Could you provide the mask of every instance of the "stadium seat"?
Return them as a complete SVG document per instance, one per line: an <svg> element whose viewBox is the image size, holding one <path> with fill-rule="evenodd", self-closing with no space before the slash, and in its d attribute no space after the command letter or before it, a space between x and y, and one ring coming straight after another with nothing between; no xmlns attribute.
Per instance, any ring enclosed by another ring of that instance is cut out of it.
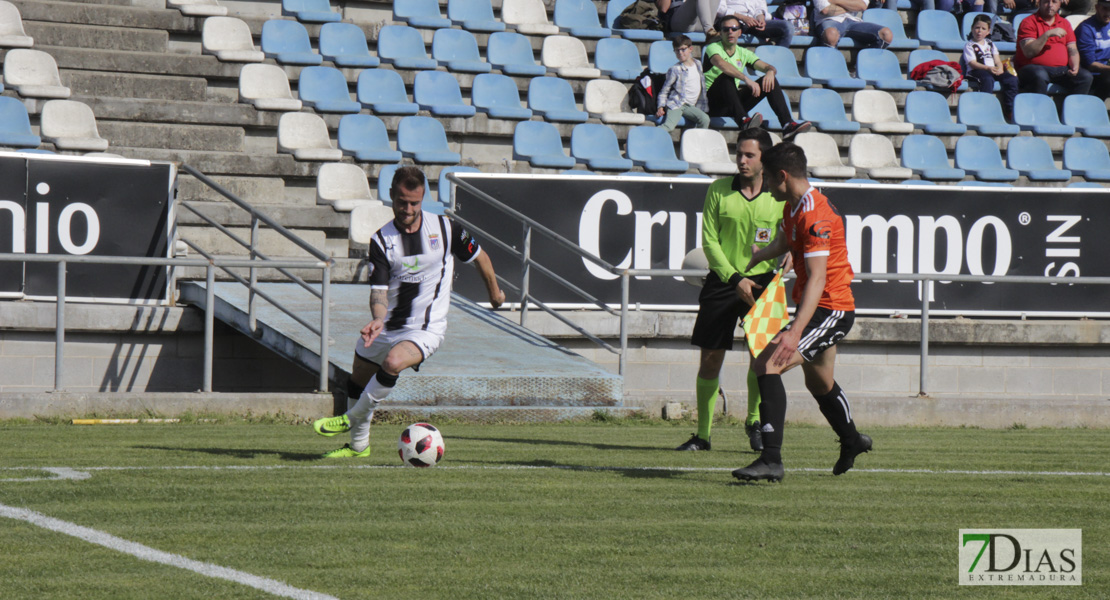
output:
<svg viewBox="0 0 1110 600"><path fill-rule="evenodd" d="M376 116L364 114L350 114L342 117L339 122L337 133L338 148L346 154L353 156L359 162L392 163L401 162L402 154L391 146L385 124Z"/></svg>
<svg viewBox="0 0 1110 600"><path fill-rule="evenodd" d="M487 73L491 71L491 65L481 59L476 39L470 32L458 29L438 29L434 35L432 45L432 58L449 71L459 73Z"/></svg>
<svg viewBox="0 0 1110 600"><path fill-rule="evenodd" d="M960 34L960 29L955 17L951 12L939 10L922 10L917 13L916 37L923 46L927 46L937 50L948 52L962 52L968 41Z"/></svg>
<svg viewBox="0 0 1110 600"><path fill-rule="evenodd" d="M0 47L9 48L29 48L33 46L34 41L32 37L26 35L19 9L9 1L0 0Z"/></svg>
<svg viewBox="0 0 1110 600"><path fill-rule="evenodd" d="M437 61L429 57L425 48L422 36L418 29L406 26L388 25L382 27L378 35L377 48L379 59L386 64L392 64L395 68L406 69L435 69L438 65Z"/></svg>
<svg viewBox="0 0 1110 600"><path fill-rule="evenodd" d="M1076 130L1074 126L1062 124L1058 116L1055 101L1047 95L1035 93L1020 93L1015 97L1013 112L1014 123L1024 131L1032 131L1034 135L1045 135L1072 136ZM1101 113L1107 113L1104 106Z"/></svg>
<svg viewBox="0 0 1110 600"><path fill-rule="evenodd" d="M581 40L568 36L549 36L544 38L541 51L541 61L548 71L564 78L575 79L596 79L601 77L601 72L590 65L585 47Z"/></svg>
<svg viewBox="0 0 1110 600"><path fill-rule="evenodd" d="M866 48L858 51L856 65L857 77L877 89L895 91L913 91L918 83L903 76L897 56L890 50L874 48Z"/></svg>
<svg viewBox="0 0 1110 600"><path fill-rule="evenodd" d="M731 175L737 173L737 166L729 151L727 142L720 132L712 129L688 129L682 133L680 140L680 153L681 159L687 162L702 173L708 175Z"/></svg>
<svg viewBox="0 0 1110 600"><path fill-rule="evenodd" d="M1063 155L1063 166L1074 174L1090 181L1110 181L1110 154L1104 142L1097 139L1076 137L1066 140Z"/></svg>
<svg viewBox="0 0 1110 600"><path fill-rule="evenodd" d="M202 31L202 53L214 55L219 60L225 62L235 62L254 63L263 61L265 57L264 53L254 47L253 38L248 25L244 21L233 17L215 16L205 19Z"/></svg>
<svg viewBox="0 0 1110 600"><path fill-rule="evenodd" d="M608 38L613 34L612 30L600 25L597 7L591 0L555 0L554 13L554 24L562 30L577 38L592 39Z"/></svg>
<svg viewBox="0 0 1110 600"><path fill-rule="evenodd" d="M460 154L449 149L447 138L442 124L435 118L423 116L410 116L402 119L397 129L397 145L402 154L418 163L425 164L458 164L461 159Z"/></svg>
<svg viewBox="0 0 1110 600"><path fill-rule="evenodd" d="M452 74L440 71L420 71L415 75L413 98L421 109L430 111L433 115L441 117L472 117L476 112L475 107L466 104L463 100L458 82Z"/></svg>
<svg viewBox="0 0 1110 600"><path fill-rule="evenodd" d="M952 167L948 161L946 148L941 140L934 135L907 135L902 142L901 151L901 162L903 166L909 168L923 180L934 181L961 181L966 175L964 170Z"/></svg>
<svg viewBox="0 0 1110 600"><path fill-rule="evenodd" d="M528 91L528 107L548 121L581 123L586 121L589 115L585 112L577 109L572 88L568 82L557 77L537 77L530 80Z"/></svg>
<svg viewBox="0 0 1110 600"><path fill-rule="evenodd" d="M1063 103L1063 122L1068 125L1073 126L1085 137L1110 138L1110 122L1104 100L1095 96L1074 94L1066 96Z"/></svg>
<svg viewBox="0 0 1110 600"><path fill-rule="evenodd" d="M501 19L506 25L514 28L517 32L527 35L553 35L559 33L559 28L549 21L547 15L547 7L542 0L503 0L501 7Z"/></svg>
<svg viewBox="0 0 1110 600"><path fill-rule="evenodd" d="M689 163L678 159L675 153L674 145L670 134L657 127L647 126L642 126L629 129L626 144L626 156L635 164L642 167L645 171L667 173L685 173L690 167Z"/></svg>
<svg viewBox="0 0 1110 600"><path fill-rule="evenodd" d="M860 123L848 120L840 95L835 90L819 88L811 88L802 91L799 106L800 120L810 121L818 129L824 132L855 133L860 129Z"/></svg>
<svg viewBox="0 0 1110 600"><path fill-rule="evenodd" d="M241 68L239 78L239 100L251 104L258 110L291 111L300 111L303 103L293 97L287 75L281 67L270 64L247 64Z"/></svg>
<svg viewBox="0 0 1110 600"><path fill-rule="evenodd" d="M982 92L967 92L960 96L957 112L959 122L964 124L981 135L1017 135L1021 130L1020 126L1007 123L1003 116L1001 106L994 94Z"/></svg>
<svg viewBox="0 0 1110 600"><path fill-rule="evenodd" d="M771 45L764 45L756 47L755 52L759 59L774 67L777 71L776 80L782 88L808 88L813 86L813 79L801 75L798 70L797 61L792 51L788 48ZM673 65L675 55L671 52L671 59Z"/></svg>
<svg viewBox="0 0 1110 600"><path fill-rule="evenodd" d="M438 202L446 207L452 207L453 203L453 184L448 180L447 176L452 173L481 173L478 168L467 166L450 166L442 169L439 176L437 190L437 196Z"/></svg>
<svg viewBox="0 0 1110 600"><path fill-rule="evenodd" d="M349 218L348 247L357 253L360 249L365 253L368 249L372 236L382 227L389 223L394 217L392 209L380 200L374 202L361 204L352 210Z"/></svg>
<svg viewBox="0 0 1110 600"><path fill-rule="evenodd" d="M313 108L316 112L329 113L359 113L362 107L360 103L352 100L346 78L340 70L333 67L312 66L301 69L298 85L298 92L300 99L304 104Z"/></svg>
<svg viewBox="0 0 1110 600"><path fill-rule="evenodd" d="M511 120L526 120L531 118L533 111L522 106L516 82L506 75L490 73L485 73L476 76L473 81L471 93L473 107L479 112L485 113L491 118Z"/></svg>
<svg viewBox="0 0 1110 600"><path fill-rule="evenodd" d="M878 90L861 90L854 93L852 104L852 119L868 129L874 133L901 134L911 134L916 126L910 123L906 123L898 112L896 102L889 92Z"/></svg>
<svg viewBox="0 0 1110 600"><path fill-rule="evenodd" d="M869 134L861 133L853 136L849 146L849 164L859 171L864 171L871 179L903 179L910 178L914 174L911 169L901 166L890 138L879 134Z"/></svg>
<svg viewBox="0 0 1110 600"><path fill-rule="evenodd" d="M44 141L52 142L58 150L77 150L89 152L101 152L107 149L110 143L99 135L94 114L89 106L81 102L69 100L50 100L44 103L40 117L40 136Z"/></svg>
<svg viewBox="0 0 1110 600"><path fill-rule="evenodd" d="M585 163L591 170L616 171L630 170L633 166L633 162L621 156L616 135L610 127L605 125L589 123L584 123L575 126L572 132L570 145L571 155L580 162Z"/></svg>
<svg viewBox="0 0 1110 600"><path fill-rule="evenodd" d="M844 58L839 50L823 46L809 47L805 52L805 75L814 81L828 88L843 90L863 89L866 85L863 80L851 76Z"/></svg>
<svg viewBox="0 0 1110 600"><path fill-rule="evenodd" d="M850 178L856 176L856 169L843 163L836 141L829 135L817 132L804 132L795 136L793 141L804 150L807 160L809 173L816 177L823 178Z"/></svg>
<svg viewBox="0 0 1110 600"><path fill-rule="evenodd" d="M404 165L398 164L396 165L388 165L382 166L378 173L377 186L378 197L386 206L392 206L392 199L390 195L390 189L395 172ZM434 203L438 204L433 198L431 194L431 187L430 182L426 182L424 189L424 195L422 199L422 208L429 207Z"/></svg>
<svg viewBox="0 0 1110 600"><path fill-rule="evenodd" d="M602 79L590 80L586 85L584 96L584 108L590 116L600 119L603 123L612 124L638 125L645 122L645 115L631 110L628 106L628 86L618 81Z"/></svg>
<svg viewBox="0 0 1110 600"><path fill-rule="evenodd" d="M7 51L3 59L3 77L6 87L15 89L19 96L30 98L51 98L62 99L70 97L71 89L62 85L57 64L52 56L46 52L31 49L20 48Z"/></svg>
<svg viewBox="0 0 1110 600"><path fill-rule="evenodd" d="M320 166L316 179L316 205L331 206L337 211L344 212L350 212L359 206L373 203L382 204L378 201L373 199L366 174L362 169L356 165L341 163L328 163Z"/></svg>
<svg viewBox="0 0 1110 600"><path fill-rule="evenodd" d="M1018 171L1032 181L1068 181L1071 177L1071 172L1066 169L1058 169L1055 165L1049 145L1041 138L1021 136L1010 139L1007 145L1007 166Z"/></svg>
<svg viewBox="0 0 1110 600"><path fill-rule="evenodd" d="M870 8L863 11L863 22L875 23L888 28L892 31L893 39L892 43L886 47L890 50L913 50L920 47L920 41L907 37L901 16L897 10L881 8Z"/></svg>
<svg viewBox="0 0 1110 600"><path fill-rule="evenodd" d="M651 73L660 74L665 74L669 69L673 65L678 61L673 49L673 43L669 40L654 41L649 47L648 60L648 68Z"/></svg>
<svg viewBox="0 0 1110 600"><path fill-rule="evenodd" d="M184 16L199 17L225 16L227 13L227 8L220 5L218 0L166 0L166 4L167 8L175 8L181 12Z"/></svg>
<svg viewBox="0 0 1110 600"><path fill-rule="evenodd" d="M992 20L992 24L1004 19L1002 17L983 12L965 12L961 18L961 34L965 40L969 40L972 26L974 19L979 15L989 15ZM999 52L1007 55L1016 52L1016 42L996 41L991 42ZM1016 26L1014 30L1016 34Z"/></svg>
<svg viewBox="0 0 1110 600"><path fill-rule="evenodd" d="M447 0L447 17L455 24L470 32L491 33L505 30L505 24L495 19L490 0Z"/></svg>
<svg viewBox="0 0 1110 600"><path fill-rule="evenodd" d="M41 138L33 133L27 110L21 101L15 98L0 95L0 147L11 148L37 148L41 143Z"/></svg>
<svg viewBox="0 0 1110 600"><path fill-rule="evenodd" d="M324 59L312 49L307 31L303 25L297 21L270 19L263 24L261 39L261 47L266 57L271 58L281 64L292 65L321 65Z"/></svg>
<svg viewBox="0 0 1110 600"><path fill-rule="evenodd" d="M612 0L607 3L606 9L605 26L613 30L613 33L621 36L622 38L634 41L654 41L663 39L663 31L644 29L626 29L618 28L616 22L622 11L632 4L636 0Z"/></svg>
<svg viewBox="0 0 1110 600"><path fill-rule="evenodd" d="M904 109L905 120L928 134L939 135L961 135L967 132L967 126L953 121L946 98L939 93L925 90L918 90L909 93L906 98Z"/></svg>
<svg viewBox="0 0 1110 600"><path fill-rule="evenodd" d="M370 108L374 113L390 115L416 115L420 107L414 102L409 102L403 80L397 72L389 69L367 69L360 72L356 86L357 97L360 103Z"/></svg>
<svg viewBox="0 0 1110 600"><path fill-rule="evenodd" d="M419 28L438 29L451 27L451 20L441 16L438 0L394 0L392 4L394 21L405 23L412 27Z"/></svg>
<svg viewBox="0 0 1110 600"><path fill-rule="evenodd" d="M322 117L316 114L299 112L290 112L282 115L279 121L277 136L277 145L280 152L291 153L296 160L311 161L338 161L342 159L343 155L342 151L333 147L331 141L327 126Z"/></svg>
<svg viewBox="0 0 1110 600"><path fill-rule="evenodd" d="M562 169L574 168L576 160L566 155L558 128L554 124L538 121L525 121L517 124L514 131L513 144L513 160L526 160L532 167L539 168Z"/></svg>
<svg viewBox="0 0 1110 600"><path fill-rule="evenodd" d="M319 23L338 22L342 20L342 15L332 10L329 0L282 0L282 15L292 17L299 21L307 23Z"/></svg>
<svg viewBox="0 0 1110 600"><path fill-rule="evenodd" d="M595 66L607 77L621 81L630 82L635 80L643 70L638 49L635 43L625 39L617 38L606 38L597 41L595 53Z"/></svg>
<svg viewBox="0 0 1110 600"><path fill-rule="evenodd" d="M1070 188L1084 188L1104 190L1107 189L1105 185L1094 182L1088 181L1078 181L1070 183L1065 187Z"/></svg>
<svg viewBox="0 0 1110 600"><path fill-rule="evenodd" d="M907 61L906 73L908 74L912 72L914 68L923 63L935 60L939 60L949 62L959 62L957 61L951 61L945 53L935 49L925 48L919 48L919 49L911 51ZM966 79L957 88L958 92L966 91L970 88ZM926 86L924 82L917 81L918 87Z"/></svg>
<svg viewBox="0 0 1110 600"><path fill-rule="evenodd" d="M1008 169L1003 165L999 148L996 141L992 138L981 136L965 136L957 140L955 151L955 164L956 168L962 169L980 181L994 181L1009 182L1016 181L1020 175L1016 170Z"/></svg>
<svg viewBox="0 0 1110 600"><path fill-rule="evenodd" d="M505 74L528 77L536 77L546 75L546 68L536 63L530 41L523 35L513 32L496 32L489 36L486 49L488 62Z"/></svg>
<svg viewBox="0 0 1110 600"><path fill-rule="evenodd" d="M333 62L336 66L354 68L371 68L379 66L380 60L369 52L367 40L363 31L359 26L349 23L327 23L321 26L318 43L320 54L326 59Z"/></svg>
<svg viewBox="0 0 1110 600"><path fill-rule="evenodd" d="M782 126L777 116L772 109L768 100L764 97L751 109L750 114L760 113L763 118L762 128L773 131L781 131ZM734 120L729 117L720 118L721 126L716 125L718 118L711 118L711 126L719 129L732 128L737 128Z"/></svg>

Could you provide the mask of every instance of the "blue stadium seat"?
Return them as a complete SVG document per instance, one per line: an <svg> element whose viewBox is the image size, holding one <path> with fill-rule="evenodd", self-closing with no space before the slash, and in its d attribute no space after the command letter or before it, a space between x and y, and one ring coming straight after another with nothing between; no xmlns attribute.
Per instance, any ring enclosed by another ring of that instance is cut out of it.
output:
<svg viewBox="0 0 1110 600"><path fill-rule="evenodd" d="M491 33L505 30L505 24L495 19L490 0L448 0L447 7L447 17L455 24L470 32Z"/></svg>
<svg viewBox="0 0 1110 600"><path fill-rule="evenodd" d="M321 26L319 40L319 51L323 58L331 61L339 67L362 68L370 68L379 66L380 62L378 58L370 53L365 35L359 26L349 23L328 23Z"/></svg>
<svg viewBox="0 0 1110 600"><path fill-rule="evenodd" d="M827 133L853 133L859 131L860 127L859 123L848 119L845 111L844 104L839 94L835 90L819 88L810 88L802 92L799 104L799 114L801 120L810 121L819 131Z"/></svg>
<svg viewBox="0 0 1110 600"><path fill-rule="evenodd" d="M1075 126L1061 124L1057 114L1056 105L1053 99L1046 95L1034 93L1020 93L1015 97L1013 118L1015 123L1024 131L1032 131L1034 135L1047 135L1072 136L1076 130ZM1106 112L1104 107L1102 112Z"/></svg>
<svg viewBox="0 0 1110 600"><path fill-rule="evenodd" d="M375 113L393 115L416 115L420 107L415 103L408 100L404 82L398 72L388 69L366 69L359 73L356 90L359 102L368 107Z"/></svg>
<svg viewBox="0 0 1110 600"><path fill-rule="evenodd" d="M615 33L626 39L636 41L654 41L663 39L663 31L643 29L621 29L616 27L616 21L622 11L636 0L612 0L607 3L605 25Z"/></svg>
<svg viewBox="0 0 1110 600"><path fill-rule="evenodd" d="M443 17L440 13L438 0L393 0L393 13L394 21L407 23L410 27L435 29L451 27L451 20Z"/></svg>
<svg viewBox="0 0 1110 600"><path fill-rule="evenodd" d="M753 114L757 112L761 114L763 118L763 128L774 131L779 131L783 128L777 116L772 109L768 100L764 96L752 109L749 113Z"/></svg>
<svg viewBox="0 0 1110 600"><path fill-rule="evenodd" d="M634 42L620 38L606 38L598 40L595 52L595 65L603 74L613 79L627 82L634 81L643 70L638 49Z"/></svg>
<svg viewBox="0 0 1110 600"><path fill-rule="evenodd" d="M392 64L395 68L410 69L435 69L438 65L437 61L429 57L425 48L421 33L416 29L406 26L387 25L382 27L379 33L377 47L379 57L385 64Z"/></svg>
<svg viewBox="0 0 1110 600"><path fill-rule="evenodd" d="M874 48L866 48L859 51L856 64L858 78L877 89L893 91L913 91L916 87L916 81L908 80L903 76L897 56L889 50Z"/></svg>
<svg viewBox="0 0 1110 600"><path fill-rule="evenodd" d="M398 148L405 157L412 158L415 162L423 164L458 164L461 160L460 154L450 151L443 126L438 120L432 117L420 116L410 116L402 119L397 129L397 142Z"/></svg>
<svg viewBox="0 0 1110 600"><path fill-rule="evenodd" d="M1063 104L1063 122L1068 125L1074 126L1084 137L1110 138L1110 120L1105 105L1105 101L1095 96L1074 94L1066 97Z"/></svg>
<svg viewBox="0 0 1110 600"><path fill-rule="evenodd" d="M948 161L946 148L940 139L931 135L909 135L904 138L901 148L901 164L905 167L912 169L914 173L924 180L935 181L958 181L963 179L966 173L963 169L952 168Z"/></svg>
<svg viewBox="0 0 1110 600"><path fill-rule="evenodd" d="M437 194L438 202L446 207L451 207L453 203L452 183L448 181L447 176L452 173L478 173L481 171L477 168L468 166L450 166L442 169L438 180Z"/></svg>
<svg viewBox="0 0 1110 600"><path fill-rule="evenodd" d="M536 63L534 53L529 39L523 35L515 32L497 32L490 35L486 49L488 62L506 74L530 77L538 77L546 74L546 68Z"/></svg>
<svg viewBox="0 0 1110 600"><path fill-rule="evenodd" d="M881 25L890 29L893 35L893 41L887 48L891 50L911 50L919 48L920 42L907 36L899 12L893 9L877 8L868 8L863 13L863 21Z"/></svg>
<svg viewBox="0 0 1110 600"><path fill-rule="evenodd" d="M539 168L566 169L575 167L576 159L567 156L563 148L560 134L556 126L550 123L535 121L525 121L517 124L514 132L513 143L513 160L527 160L532 167Z"/></svg>
<svg viewBox="0 0 1110 600"><path fill-rule="evenodd" d="M648 68L651 73L664 74L668 71L670 67L677 63L677 57L673 49L673 43L669 40L654 41L650 46L648 56Z"/></svg>
<svg viewBox="0 0 1110 600"><path fill-rule="evenodd" d="M475 107L466 104L463 100L458 82L452 74L440 71L421 71L416 74L413 89L413 98L422 110L429 110L434 116L447 117L472 117L476 112Z"/></svg>
<svg viewBox="0 0 1110 600"><path fill-rule="evenodd" d="M1097 139L1076 137L1066 140L1063 155L1063 167L1075 174L1089 181L1110 181L1110 154L1104 142Z"/></svg>
<svg viewBox="0 0 1110 600"><path fill-rule="evenodd" d="M935 181L923 180L918 180L911 179L900 182L900 185L932 185L934 186L938 184Z"/></svg>
<svg viewBox="0 0 1110 600"><path fill-rule="evenodd" d="M7 96L0 96L0 146L12 148L35 148L41 145L41 138L33 133L31 126L27 109L21 101L13 97Z"/></svg>
<svg viewBox="0 0 1110 600"><path fill-rule="evenodd" d="M927 134L940 135L963 135L967 130L967 125L953 122L949 107L946 98L937 92L922 90L909 92L905 101L904 112L905 120L913 124Z"/></svg>
<svg viewBox="0 0 1110 600"><path fill-rule="evenodd" d="M480 112L486 113L490 118L513 120L526 120L532 118L532 110L522 107L516 82L506 75L490 73L485 73L476 76L473 81L471 95L473 106Z"/></svg>
<svg viewBox="0 0 1110 600"><path fill-rule="evenodd" d="M920 48L911 52L907 61L906 75L912 72L914 68L923 63L935 60L939 60L949 62L949 59L945 53L938 50L925 48ZM969 85L966 79L960 83L957 92L963 92L969 90ZM918 82L919 87L924 86L924 82Z"/></svg>
<svg viewBox="0 0 1110 600"><path fill-rule="evenodd" d="M1085 188L1105 190L1106 186L1095 182L1087 181L1079 181L1070 183L1065 187L1070 188Z"/></svg>
<svg viewBox="0 0 1110 600"><path fill-rule="evenodd" d="M451 72L474 73L487 73L491 71L491 65L481 59L476 39L470 32L458 29L438 29L434 35L432 45L432 58Z"/></svg>
<svg viewBox="0 0 1110 600"><path fill-rule="evenodd" d="M341 118L338 126L337 137L339 149L361 162L394 163L401 161L402 157L400 152L392 148L385 125L377 116L363 114L350 114Z"/></svg>
<svg viewBox="0 0 1110 600"><path fill-rule="evenodd" d="M995 22L1006 21L999 16L983 12L965 12L961 18L961 33L964 39L970 39L971 28L974 20L978 15L987 15L991 17L992 27ZM999 52L1005 54L1011 54L1016 51L1016 42L994 41L992 39L992 43ZM1014 29L1016 34L1016 25Z"/></svg>
<svg viewBox="0 0 1110 600"><path fill-rule="evenodd" d="M998 145L992 138L980 136L965 136L957 140L955 151L955 166L966 171L980 181L996 181L1009 182L1016 181L1020 175L1018 171L1006 168L1002 162L1001 155Z"/></svg>
<svg viewBox="0 0 1110 600"><path fill-rule="evenodd" d="M797 61L793 52L788 48L771 45L764 45L756 47L755 52L759 59L776 68L776 80L782 88L812 88L813 82L812 78L802 76L798 70Z"/></svg>
<svg viewBox="0 0 1110 600"><path fill-rule="evenodd" d="M631 169L633 165L632 161L621 156L617 138L612 129L606 125L591 123L582 123L574 127L571 138L571 155L581 162L585 163L591 170L620 171Z"/></svg>
<svg viewBox="0 0 1110 600"><path fill-rule="evenodd" d="M608 38L613 34L612 30L601 26L596 5L590 0L556 0L553 16L554 24L564 31L577 38L594 39Z"/></svg>
<svg viewBox="0 0 1110 600"><path fill-rule="evenodd" d="M1046 142L1039 138L1022 136L1010 139L1007 145L1007 166L1018 171L1032 181L1067 181L1072 177L1069 170L1056 168L1052 155L1052 151Z"/></svg>
<svg viewBox="0 0 1110 600"><path fill-rule="evenodd" d="M360 103L352 100L346 78L341 71L333 67L311 66L301 69L298 85L299 98L304 104L313 108L316 112L329 113L359 113L362 107Z"/></svg>
<svg viewBox="0 0 1110 600"><path fill-rule="evenodd" d="M917 13L916 37L923 46L928 46L940 51L953 52L962 52L968 40L961 35L959 25L951 12L939 10L923 10Z"/></svg>
<svg viewBox="0 0 1110 600"><path fill-rule="evenodd" d="M678 159L675 152L673 141L669 133L659 128L651 126L638 126L630 129L627 136L626 149L626 154L629 159L649 172L684 173L689 169L689 163Z"/></svg>
<svg viewBox="0 0 1110 600"><path fill-rule="evenodd" d="M546 121L584 123L588 118L588 113L577 109L572 88L567 81L556 77L536 77L529 82L528 95L528 106L536 113L542 116Z"/></svg>
<svg viewBox="0 0 1110 600"><path fill-rule="evenodd" d="M292 65L321 65L324 59L312 49L307 31L303 25L296 21L274 19L266 21L263 25L261 39L261 48L266 57L272 58L281 64Z"/></svg>
<svg viewBox="0 0 1110 600"><path fill-rule="evenodd" d="M1006 183L987 181L982 181L974 180L972 181L967 181L961 182L957 185L969 187L1000 187L1009 188L1014 186Z"/></svg>
<svg viewBox="0 0 1110 600"><path fill-rule="evenodd" d="M343 18L340 14L333 11L328 0L282 0L282 16L291 16L301 22L316 23L339 22Z"/></svg>
<svg viewBox="0 0 1110 600"><path fill-rule="evenodd" d="M805 75L813 79L815 83L821 84L828 88L847 90L863 89L866 85L862 80L851 76L844 58L839 50L823 46L809 47L805 52Z"/></svg>
<svg viewBox="0 0 1110 600"><path fill-rule="evenodd" d="M392 200L390 194L390 189L393 178L397 170L404 165L399 164L382 166L378 173L377 190L379 200L388 206L392 206ZM422 200L422 208L426 209L434 203L438 204L433 198L431 194L431 185L426 183Z"/></svg>
<svg viewBox="0 0 1110 600"><path fill-rule="evenodd" d="M968 128L982 135L1017 135L1021 130L1020 126L1007 123L1003 116L1000 103L993 94L982 92L968 92L961 95L957 109L958 121L968 126Z"/></svg>

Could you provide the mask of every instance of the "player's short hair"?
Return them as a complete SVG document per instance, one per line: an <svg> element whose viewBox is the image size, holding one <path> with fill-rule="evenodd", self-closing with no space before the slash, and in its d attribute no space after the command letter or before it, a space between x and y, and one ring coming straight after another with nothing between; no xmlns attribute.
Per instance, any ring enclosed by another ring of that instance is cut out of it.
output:
<svg viewBox="0 0 1110 600"><path fill-rule="evenodd" d="M742 142L746 140L755 140L759 146L761 155L765 155L769 149L773 146L773 141L769 132L761 127L745 129L739 132L736 143L736 153L739 154L739 149Z"/></svg>
<svg viewBox="0 0 1110 600"><path fill-rule="evenodd" d="M683 34L684 35L680 35L674 39L672 45L674 50L676 50L683 46L688 45L692 46L693 42L691 38Z"/></svg>
<svg viewBox="0 0 1110 600"><path fill-rule="evenodd" d="M773 146L762 154L762 163L765 172L777 173L783 171L794 177L805 177L807 173L807 158L801 147L791 142L784 142Z"/></svg>
<svg viewBox="0 0 1110 600"><path fill-rule="evenodd" d="M390 192L391 196L403 189L410 192L426 186L426 180L424 175L420 169L414 166L403 166L395 172L391 185Z"/></svg>

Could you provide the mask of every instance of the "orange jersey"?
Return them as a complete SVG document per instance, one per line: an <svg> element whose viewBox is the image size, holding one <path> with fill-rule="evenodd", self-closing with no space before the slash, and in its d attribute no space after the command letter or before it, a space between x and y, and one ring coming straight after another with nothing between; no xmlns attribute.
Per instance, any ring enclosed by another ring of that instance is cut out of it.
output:
<svg viewBox="0 0 1110 600"><path fill-rule="evenodd" d="M786 202L782 224L783 231L788 237L797 279L793 287L792 296L795 306L799 305L808 277L804 257L827 256L826 282L818 306L833 310L851 311L855 309L854 300L850 287L854 274L848 259L845 238L845 230L842 217L824 195L811 186L795 209Z"/></svg>

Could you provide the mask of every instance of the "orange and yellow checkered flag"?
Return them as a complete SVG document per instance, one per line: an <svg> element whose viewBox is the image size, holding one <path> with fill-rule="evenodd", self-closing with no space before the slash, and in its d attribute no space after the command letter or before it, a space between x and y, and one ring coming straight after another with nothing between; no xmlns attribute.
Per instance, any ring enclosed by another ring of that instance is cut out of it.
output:
<svg viewBox="0 0 1110 600"><path fill-rule="evenodd" d="M786 303L785 288L782 278L782 273L779 271L743 319L743 327L749 348L753 357L758 357L761 352L789 320L788 308Z"/></svg>

